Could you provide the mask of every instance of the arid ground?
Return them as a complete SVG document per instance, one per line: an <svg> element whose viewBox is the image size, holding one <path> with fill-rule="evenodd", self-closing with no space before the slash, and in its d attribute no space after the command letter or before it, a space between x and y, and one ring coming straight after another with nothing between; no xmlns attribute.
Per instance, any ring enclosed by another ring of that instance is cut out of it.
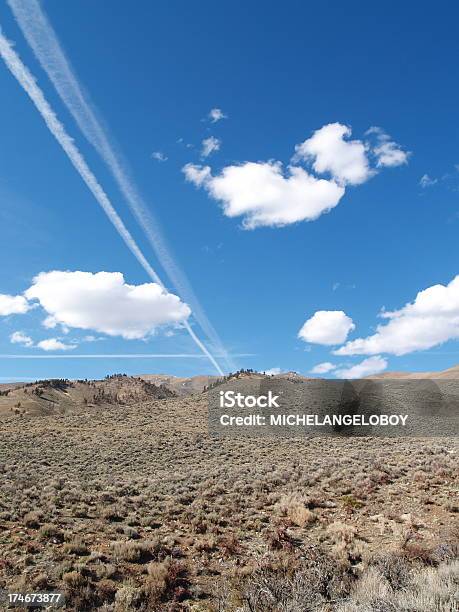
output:
<svg viewBox="0 0 459 612"><path fill-rule="evenodd" d="M14 406L1 414L0 453L0 587L14 592L63 590L66 594L68 610L126 611L130 610L261 611L456 611L459 591L459 553L458 443L454 438L427 439L317 438L311 440L210 438L207 432L207 393L170 398L148 386L144 394L137 388L133 398L107 404L83 397L84 405L61 411L57 402L47 411L24 411L13 392ZM47 401L30 387L28 393Z"/></svg>

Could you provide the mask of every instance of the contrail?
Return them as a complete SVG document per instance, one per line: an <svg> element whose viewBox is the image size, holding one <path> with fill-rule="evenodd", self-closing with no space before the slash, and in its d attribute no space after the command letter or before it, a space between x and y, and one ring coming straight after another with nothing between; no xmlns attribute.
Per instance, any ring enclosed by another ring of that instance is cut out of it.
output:
<svg viewBox="0 0 459 612"><path fill-rule="evenodd" d="M134 354L130 353L126 354L73 354L35 354L31 355L23 354L0 354L0 359L124 359L146 359L183 358L200 359L207 358L207 355L203 354L189 354L185 353L173 354ZM237 357L253 357L253 354L238 354Z"/></svg>
<svg viewBox="0 0 459 612"><path fill-rule="evenodd" d="M0 55L10 71L31 99L52 134L64 150L73 165L108 217L128 247L151 278L165 289L164 285L156 272L149 263L138 246L111 203L108 197L99 183L71 138L45 98L43 93L36 83L35 79L16 53L0 29ZM196 344L208 358L219 373L223 374L222 370L212 355L196 335L187 320L184 325Z"/></svg>
<svg viewBox="0 0 459 612"><path fill-rule="evenodd" d="M134 354L129 354L50 354L31 355L19 354L0 354L0 359L132 359L181 358L190 358L197 359L208 358L203 354L188 354L184 353L174 354Z"/></svg>
<svg viewBox="0 0 459 612"><path fill-rule="evenodd" d="M177 266L171 255L158 223L134 185L125 166L111 144L107 133L82 88L62 48L55 32L42 9L38 0L7 0L18 24L39 62L53 84L58 94L88 141L94 147L110 170L121 192L125 198L134 216L144 231L157 257L179 294L190 306L194 316L218 352L222 354L228 367L232 370L236 368L212 325L207 318L186 277Z"/></svg>

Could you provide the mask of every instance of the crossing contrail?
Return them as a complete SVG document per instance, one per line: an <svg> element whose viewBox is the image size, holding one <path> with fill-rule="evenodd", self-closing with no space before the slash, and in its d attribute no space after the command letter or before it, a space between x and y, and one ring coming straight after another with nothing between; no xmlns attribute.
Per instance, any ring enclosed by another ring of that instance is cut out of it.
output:
<svg viewBox="0 0 459 612"><path fill-rule="evenodd" d="M150 277L153 280L166 290L160 278L143 254L111 203L107 195L90 169L82 155L47 101L31 73L21 60L0 29L0 55L12 74L30 98L45 122L49 130L61 146L71 162L126 244ZM187 321L183 323L193 340L200 349L208 358L219 373L224 374L213 356L197 336Z"/></svg>
<svg viewBox="0 0 459 612"><path fill-rule="evenodd" d="M47 74L61 99L73 117L86 139L97 151L111 172L113 177L138 223L142 228L159 261L178 293L190 306L194 316L218 353L222 354L228 368L233 370L237 368L227 353L218 335L205 314L186 277L174 260L157 221L139 193L125 166L110 141L108 134L78 80L62 48L55 32L42 9L38 0L7 0L19 26L40 64Z"/></svg>

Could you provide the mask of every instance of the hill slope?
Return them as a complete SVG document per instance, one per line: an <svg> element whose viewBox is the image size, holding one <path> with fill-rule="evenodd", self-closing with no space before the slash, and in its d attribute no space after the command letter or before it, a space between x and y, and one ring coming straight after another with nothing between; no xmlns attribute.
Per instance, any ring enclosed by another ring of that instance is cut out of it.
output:
<svg viewBox="0 0 459 612"><path fill-rule="evenodd" d="M176 395L173 391L164 386L157 385L139 378L122 375L116 375L93 381L85 380L72 381L65 379L44 380L22 385L5 386L0 389L0 415L10 412L21 414L46 415L57 412L65 413L84 408L93 408L97 406L116 405L128 405L141 402L165 399Z"/></svg>

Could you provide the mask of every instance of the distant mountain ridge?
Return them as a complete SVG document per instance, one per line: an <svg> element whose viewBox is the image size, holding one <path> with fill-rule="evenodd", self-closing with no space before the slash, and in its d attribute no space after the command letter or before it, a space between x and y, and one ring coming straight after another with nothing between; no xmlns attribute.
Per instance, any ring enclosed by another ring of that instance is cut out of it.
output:
<svg viewBox="0 0 459 612"><path fill-rule="evenodd" d="M201 393L204 389L220 380L219 376L196 376L187 378L161 374L146 374L138 376L142 379L153 383L157 385L163 385L172 390L181 397L195 393ZM452 380L459 379L459 364L443 371L421 372L405 372L399 371L391 372L387 372L377 375L368 376L367 379L437 379ZM308 376L304 376L294 371L290 371L268 376L274 379L286 379L294 382L299 381L313 380L315 377ZM248 375L255 377L266 376L262 373L254 372Z"/></svg>
<svg viewBox="0 0 459 612"><path fill-rule="evenodd" d="M385 372L381 374L365 377L371 379L433 379L452 380L459 379L459 364L443 371L421 372L403 372L399 371L391 372Z"/></svg>
<svg viewBox="0 0 459 612"><path fill-rule="evenodd" d="M102 380L75 380L55 379L26 383L17 382L0 384L0 414L15 412L19 414L47 414L55 412L67 412L86 407L93 407L107 405L130 405L137 402L165 399L172 397L183 397L202 393L205 389L231 381L239 381L243 379L261 379L265 378L287 380L291 382L300 382L314 379L293 371L272 375L245 370L231 375L232 378L201 375L190 377L180 377L164 374L145 374L137 376L116 375L108 376ZM366 377L370 380L411 380L415 379L440 380L459 380L459 364L443 371L421 372L388 372Z"/></svg>
<svg viewBox="0 0 459 612"><path fill-rule="evenodd" d="M181 397L195 393L201 393L208 387L225 381L226 377L212 376L206 376L200 375L187 378L174 376L163 374L143 374L138 377L156 385L164 385ZM263 378L267 377L275 379L285 379L293 381L301 381L310 380L312 377L305 377L294 371L285 372L273 375L267 374L250 370L242 370L229 376L239 379L243 377L259 378Z"/></svg>

